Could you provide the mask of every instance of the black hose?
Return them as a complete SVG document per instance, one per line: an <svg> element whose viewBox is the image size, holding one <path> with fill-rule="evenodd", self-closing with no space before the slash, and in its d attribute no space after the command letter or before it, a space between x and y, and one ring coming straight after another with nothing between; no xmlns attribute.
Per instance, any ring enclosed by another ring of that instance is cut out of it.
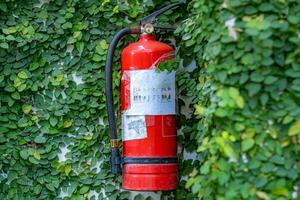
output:
<svg viewBox="0 0 300 200"><path fill-rule="evenodd" d="M111 143L111 169L113 174L117 174L117 173L121 172L120 163L120 156L118 148L117 139L117 132L115 116L113 97L112 82L112 64L115 51L115 50L120 39L126 35L133 34L139 34L140 32L140 28L138 27L135 27L131 28L125 28L116 33L111 42L109 46L106 58L105 72L106 82L105 88L106 96L106 103L108 116L109 126L109 132Z"/></svg>

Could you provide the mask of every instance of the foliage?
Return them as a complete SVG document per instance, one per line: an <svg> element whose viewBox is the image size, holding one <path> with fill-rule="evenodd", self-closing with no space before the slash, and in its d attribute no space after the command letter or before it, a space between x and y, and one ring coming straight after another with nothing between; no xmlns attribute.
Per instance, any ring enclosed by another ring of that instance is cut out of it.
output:
<svg viewBox="0 0 300 200"><path fill-rule="evenodd" d="M224 0L194 0L190 5L191 15L177 32L182 38L180 54L188 64L192 59L196 59L197 68L178 84L187 87L192 94L192 101L195 112L192 118L184 119L186 124L191 124L183 129L185 140L192 140L197 142L197 154L198 165L195 161L194 171L190 175L186 185L195 194L205 200L214 199L224 200L239 199L299 199L300 171L300 161L299 157L300 143L300 98L299 94L300 68L299 52L300 39L299 35L300 25L300 2L296 0L264 1L258 0L251 1Z"/></svg>
<svg viewBox="0 0 300 200"><path fill-rule="evenodd" d="M107 0L103 1L93 0L79 1L81 0L29 1L8 0L0 2L0 142L0 199L53 199L61 198L84 199L98 193L100 199L128 199L130 194L120 189L120 177L115 177L110 174L109 163L109 142L104 90L104 67L105 57L109 42L115 33L122 28L135 25L140 18L150 12L162 6L169 5L171 1L153 1L149 0L139 1L134 0L124 1ZM170 11L160 18L161 23L174 24L182 16L177 12ZM114 92L116 108L118 104L119 88L119 73L116 69L114 73ZM128 37L126 42L122 42L119 49L136 38ZM176 194L167 193L162 195L171 198ZM184 197L184 186L178 195ZM116 68L120 65L116 59Z"/></svg>
<svg viewBox="0 0 300 200"><path fill-rule="evenodd" d="M177 61L181 59L177 77L178 95L178 132L180 167L180 185L177 192L162 193L162 199L217 199L221 200L242 199L299 199L299 172L300 124L299 85L300 70L299 55L300 5L297 0L262 1L236 0L193 0L189 5L190 15L177 30L177 41L182 39L177 51ZM104 66L106 50L114 33L124 27L135 25L138 19L159 7L169 4L173 1L130 0L126 1L107 0L29 1L8 0L0 2L0 133L0 199L53 199L57 198L84 199L99 192L99 199L128 199L131 194L120 189L120 178L110 174L109 165L109 143L104 91ZM170 11L159 18L162 24L174 24L184 18L187 13L183 7L175 12ZM120 73L116 70L113 75L115 103L117 108L118 102ZM160 40L174 44L173 35L168 33L160 33ZM197 151L195 162L188 159L187 152ZM122 47L137 38L129 37L121 43L117 55ZM159 67L170 69L176 65L171 62ZM135 199L144 199L141 194ZM119 66L116 58L115 68ZM187 192L184 187L192 192Z"/></svg>

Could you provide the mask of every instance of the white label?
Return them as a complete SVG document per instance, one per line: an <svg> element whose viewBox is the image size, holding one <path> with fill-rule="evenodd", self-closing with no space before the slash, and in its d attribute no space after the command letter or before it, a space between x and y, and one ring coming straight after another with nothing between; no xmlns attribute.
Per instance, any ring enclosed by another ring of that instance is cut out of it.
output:
<svg viewBox="0 0 300 200"><path fill-rule="evenodd" d="M142 139L147 138L147 134L145 117L143 116L133 116L123 115L122 120L123 132L122 137L123 141L130 140Z"/></svg>
<svg viewBox="0 0 300 200"><path fill-rule="evenodd" d="M130 71L130 108L124 113L127 115L159 115L176 114L175 109L175 70L169 73L165 71L163 72L158 72L157 73L155 69L151 70L134 70Z"/></svg>

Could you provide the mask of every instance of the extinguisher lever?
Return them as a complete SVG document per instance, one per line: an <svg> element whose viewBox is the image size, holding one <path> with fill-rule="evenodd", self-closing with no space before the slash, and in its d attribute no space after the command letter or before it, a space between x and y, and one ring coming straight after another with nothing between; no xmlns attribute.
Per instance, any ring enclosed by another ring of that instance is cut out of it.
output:
<svg viewBox="0 0 300 200"><path fill-rule="evenodd" d="M121 30L115 34L109 46L107 53L105 68L105 77L106 81L105 83L106 103L108 116L109 126L109 131L111 150L111 170L113 174L117 174L121 172L121 160L119 151L118 146L118 141L116 124L114 107L113 94L112 79L112 75L113 71L112 66L114 54L118 43L122 38L123 37L130 34L139 34L140 32L140 27L135 27L131 28L126 28Z"/></svg>
<svg viewBox="0 0 300 200"><path fill-rule="evenodd" d="M162 26L160 25L156 25L155 24L154 29L165 30L175 31L177 28L177 26L164 26L166 25Z"/></svg>
<svg viewBox="0 0 300 200"><path fill-rule="evenodd" d="M177 7L185 3L186 2L180 1L182 2L179 2L169 5L158 10L145 17L140 20L140 22L142 26L146 24L154 24L157 17L167 11L175 7Z"/></svg>

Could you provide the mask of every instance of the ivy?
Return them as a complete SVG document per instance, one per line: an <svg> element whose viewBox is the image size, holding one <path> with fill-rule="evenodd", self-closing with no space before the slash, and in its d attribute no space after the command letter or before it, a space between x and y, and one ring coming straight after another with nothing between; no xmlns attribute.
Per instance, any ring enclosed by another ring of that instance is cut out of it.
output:
<svg viewBox="0 0 300 200"><path fill-rule="evenodd" d="M300 6L298 1L291 0L287 1L224 1L194 0L189 4L190 16L176 32L182 40L179 53L186 64L195 59L197 66L188 77L190 82L196 81L196 85L188 88L193 91L192 103L194 114L184 122L186 126L182 140L190 142L194 141L198 147L197 152L197 158L185 186L194 194L201 199L262 199L266 200L275 199L299 199L300 170L299 149L299 134L300 104L298 91L300 66L299 57L299 48L300 40L299 36Z"/></svg>
<svg viewBox="0 0 300 200"><path fill-rule="evenodd" d="M110 154L108 132L108 122L106 111L104 90L105 80L104 76L106 51L113 36L121 28L138 25L138 19L163 6L169 5L173 1L138 1L134 0L126 1L67 0L45 1L20 1L9 0L0 2L0 142L0 199L128 199L131 194L121 189L121 177L110 174L109 158ZM138 37L128 37L121 42L116 55L114 76L114 98L117 109L119 95L119 54L121 49L130 42L136 41ZM160 17L159 21L163 24L174 24L182 20L185 7L175 12L171 11ZM165 199L172 199L177 194L173 192L159 194ZM187 192L182 183L178 195L183 198ZM171 43L168 37L164 37L167 33L161 33L161 40ZM151 199L146 193L143 198L138 196L135 198Z"/></svg>
<svg viewBox="0 0 300 200"><path fill-rule="evenodd" d="M160 24L174 24L185 19L175 33L175 41L170 33L159 33L159 39L176 45L176 61L162 64L160 68L169 70L177 68L179 166L180 180L178 191L158 194L164 199L299 199L299 122L300 118L299 91L300 64L299 59L299 35L300 7L296 0L270 2L256 1L222 1L194 0L188 3L189 13L183 7L160 17ZM109 142L104 90L104 69L105 57L109 42L116 31L124 27L135 25L137 21L151 11L168 4L173 1L114 1L76 0L60 1L8 1L0 2L0 93L0 198L5 199L86 199L128 199L132 194L120 189L120 178L109 173ZM115 104L117 109L119 96L119 73L116 69L113 75ZM117 55L124 46L138 38L129 37L121 42ZM138 194L134 199L152 199ZM115 69L119 66L116 56ZM189 159L190 153L195 160Z"/></svg>

